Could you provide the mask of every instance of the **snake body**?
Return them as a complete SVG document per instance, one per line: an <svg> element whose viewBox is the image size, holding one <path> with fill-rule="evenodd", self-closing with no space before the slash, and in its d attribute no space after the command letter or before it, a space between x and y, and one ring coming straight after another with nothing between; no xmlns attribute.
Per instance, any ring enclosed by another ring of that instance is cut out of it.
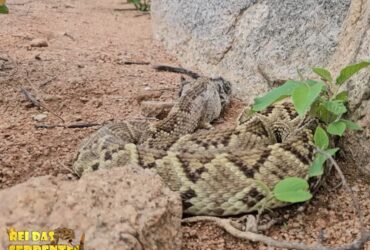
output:
<svg viewBox="0 0 370 250"><path fill-rule="evenodd" d="M299 127L302 121L290 102L282 102L274 105L263 111L251 114L248 108L241 113L235 127L219 130L214 129L192 133L199 127L208 127L209 122L218 117L228 101L230 93L229 83L221 79L199 78L194 80L164 120L154 124L133 121L110 125L100 129L82 143L73 166L79 175L99 169L106 169L134 164L151 169L160 175L169 188L180 193L183 203L183 213L195 215L227 216L250 212L265 208L272 208L288 205L271 198L269 193L277 182L287 177L293 176L307 178L308 168L312 162L315 148L313 143L311 130Z"/></svg>

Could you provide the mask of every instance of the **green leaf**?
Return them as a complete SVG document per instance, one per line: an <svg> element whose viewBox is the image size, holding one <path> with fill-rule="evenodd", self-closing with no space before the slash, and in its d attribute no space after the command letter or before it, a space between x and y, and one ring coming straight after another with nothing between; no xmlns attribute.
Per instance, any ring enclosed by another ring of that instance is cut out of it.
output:
<svg viewBox="0 0 370 250"><path fill-rule="evenodd" d="M339 93L334 97L334 100L343 101L341 102L346 102L348 99L348 91L343 91Z"/></svg>
<svg viewBox="0 0 370 250"><path fill-rule="evenodd" d="M292 96L292 100L295 107L297 111L300 116L304 116L307 111L309 107L308 102L309 102L308 98L309 98L308 94L310 90L310 88L308 85L302 84L302 85L298 87L293 91Z"/></svg>
<svg viewBox="0 0 370 250"><path fill-rule="evenodd" d="M324 79L330 83L333 81L331 74L329 71L323 68L312 68L313 72L320 76L320 77Z"/></svg>
<svg viewBox="0 0 370 250"><path fill-rule="evenodd" d="M315 145L321 149L326 149L329 145L329 140L328 136L325 131L324 129L319 126L318 126L315 131L314 138Z"/></svg>
<svg viewBox="0 0 370 250"><path fill-rule="evenodd" d="M324 169L323 165L328 158L328 156L318 152L315 156L315 157L309 169L309 177L318 176L322 175L324 171ZM325 150L326 153L332 156L336 155L334 154L340 149L338 148L331 148L333 149L329 149Z"/></svg>
<svg viewBox="0 0 370 250"><path fill-rule="evenodd" d="M9 12L9 10L5 4L4 5L0 5L0 14L8 14Z"/></svg>
<svg viewBox="0 0 370 250"><path fill-rule="evenodd" d="M332 134L333 135L337 135L342 136L346 128L346 123L340 120L339 121L333 122L328 125L327 129L328 133Z"/></svg>
<svg viewBox="0 0 370 250"><path fill-rule="evenodd" d="M317 153L309 169L309 177L318 176L322 175L324 171L323 165L326 160L326 158L323 154L319 153Z"/></svg>
<svg viewBox="0 0 370 250"><path fill-rule="evenodd" d="M263 96L255 99L254 106L253 104L252 110L257 112L262 110L266 108L275 102L283 98L290 96L295 88L299 86L301 83L296 81L290 80L286 82L281 86L273 89Z"/></svg>
<svg viewBox="0 0 370 250"><path fill-rule="evenodd" d="M347 109L342 101L337 100L334 100L330 101L325 101L323 104L324 107L330 112L336 115L340 115L346 113L347 111Z"/></svg>
<svg viewBox="0 0 370 250"><path fill-rule="evenodd" d="M336 120L337 116L334 115L326 109L323 105L323 104L326 100L320 96L311 106L310 115L319 119L320 121L326 123L324 124L328 124L331 122Z"/></svg>
<svg viewBox="0 0 370 250"><path fill-rule="evenodd" d="M362 69L370 65L370 60L368 61L363 61L359 63L350 65L342 69L339 76L336 79L336 84L341 85L353 75Z"/></svg>
<svg viewBox="0 0 370 250"><path fill-rule="evenodd" d="M353 130L363 130L363 128L359 125L351 121L342 119L340 121L344 122L346 125L348 129Z"/></svg>
<svg viewBox="0 0 370 250"><path fill-rule="evenodd" d="M334 156L339 149L340 148L333 148L325 150L325 152L332 156Z"/></svg>
<svg viewBox="0 0 370 250"><path fill-rule="evenodd" d="M292 95L292 100L295 107L298 113L302 118L310 108L313 103L320 94L323 88L324 84L320 82L312 81L308 81L293 90Z"/></svg>
<svg viewBox="0 0 370 250"><path fill-rule="evenodd" d="M281 181L276 184L273 191L275 198L281 201L286 202L292 202L290 203L301 202L306 201L312 198L312 194L309 191L309 185L307 181L303 179L295 177L288 177Z"/></svg>

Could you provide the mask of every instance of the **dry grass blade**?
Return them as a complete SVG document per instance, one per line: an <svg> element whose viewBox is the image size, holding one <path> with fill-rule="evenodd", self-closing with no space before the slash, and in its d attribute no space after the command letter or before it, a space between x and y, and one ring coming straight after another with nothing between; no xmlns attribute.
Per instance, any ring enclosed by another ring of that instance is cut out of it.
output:
<svg viewBox="0 0 370 250"><path fill-rule="evenodd" d="M68 125L62 124L39 124L34 126L37 128L44 128L49 129L58 127L69 128L86 128L96 126L100 126L103 124L97 123L78 123L74 124L70 124Z"/></svg>
<svg viewBox="0 0 370 250"><path fill-rule="evenodd" d="M28 91L22 87L21 86L21 91L24 96L35 106L37 107L41 107L41 105L39 101Z"/></svg>

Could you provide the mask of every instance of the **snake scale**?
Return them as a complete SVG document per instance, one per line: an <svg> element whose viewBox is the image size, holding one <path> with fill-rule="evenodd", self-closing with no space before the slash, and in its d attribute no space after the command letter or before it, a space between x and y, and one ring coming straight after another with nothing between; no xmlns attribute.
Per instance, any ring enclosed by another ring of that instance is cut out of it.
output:
<svg viewBox="0 0 370 250"><path fill-rule="evenodd" d="M272 189L277 182L289 176L307 178L308 167L312 163L315 148L313 142L312 130L300 127L303 122L290 102L286 101L275 104L260 112L252 114L248 108L242 112L233 128L204 130L196 131L197 128L210 128L209 123L218 117L229 102L231 91L230 83L221 78L214 79L198 77L186 85L178 101L165 119L153 124L143 121L128 121L103 127L82 142L73 165L75 172L79 175L99 169L106 169L134 164L151 169L160 175L169 188L180 193L183 204L183 213L194 215L228 216L255 211L264 206L268 208L280 207L288 204L274 200L265 203L268 198L268 189Z"/></svg>

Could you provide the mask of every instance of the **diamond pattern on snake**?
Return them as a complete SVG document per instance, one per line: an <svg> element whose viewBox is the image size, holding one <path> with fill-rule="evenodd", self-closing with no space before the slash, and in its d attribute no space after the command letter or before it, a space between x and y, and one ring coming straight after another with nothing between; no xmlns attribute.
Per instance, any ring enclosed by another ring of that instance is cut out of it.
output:
<svg viewBox="0 0 370 250"><path fill-rule="evenodd" d="M80 175L100 169L107 169L134 164L155 171L171 189L180 193L182 200L184 213L194 215L228 216L256 211L262 207L269 208L281 207L288 204L276 200L266 203L267 195L266 190L261 183L272 189L277 182L289 176L307 178L308 169L313 159L314 149L312 130L302 127L303 122L289 101L282 101L260 112L252 113L248 107L240 114L234 128L195 131L199 128L209 128L212 121L218 118L229 101L231 93L231 84L222 78L195 77L182 92L181 97L165 119L153 124L141 121L128 121L124 123L108 125L100 129L83 141L78 151L73 167L77 174Z"/></svg>

